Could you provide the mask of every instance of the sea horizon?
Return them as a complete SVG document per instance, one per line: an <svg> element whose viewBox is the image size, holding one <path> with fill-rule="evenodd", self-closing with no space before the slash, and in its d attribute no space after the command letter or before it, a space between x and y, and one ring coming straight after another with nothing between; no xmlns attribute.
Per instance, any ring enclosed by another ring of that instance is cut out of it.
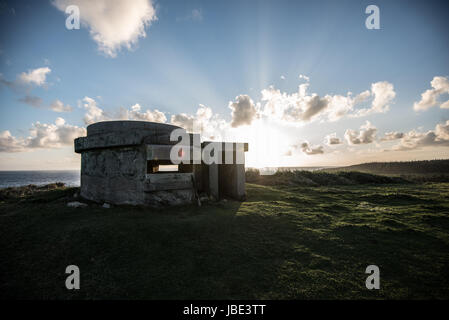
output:
<svg viewBox="0 0 449 320"><path fill-rule="evenodd" d="M17 187L31 185L44 185L59 182L61 182L68 186L74 186L72 187L80 186L80 170L0 170L0 188Z"/></svg>

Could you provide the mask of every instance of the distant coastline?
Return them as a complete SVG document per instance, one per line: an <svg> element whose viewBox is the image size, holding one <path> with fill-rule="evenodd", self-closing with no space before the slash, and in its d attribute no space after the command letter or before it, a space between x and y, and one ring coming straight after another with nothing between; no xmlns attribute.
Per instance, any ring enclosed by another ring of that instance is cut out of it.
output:
<svg viewBox="0 0 449 320"><path fill-rule="evenodd" d="M80 170L22 170L20 171L0 171L0 188L15 187L30 185L44 185L59 182L61 182L68 186L80 186Z"/></svg>

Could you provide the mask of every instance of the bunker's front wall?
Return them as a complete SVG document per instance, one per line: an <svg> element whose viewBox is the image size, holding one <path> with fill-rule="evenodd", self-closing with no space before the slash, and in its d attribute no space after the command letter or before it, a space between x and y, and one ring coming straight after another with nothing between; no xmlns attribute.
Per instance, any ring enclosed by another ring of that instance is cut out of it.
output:
<svg viewBox="0 0 449 320"><path fill-rule="evenodd" d="M144 191L144 184L146 169L146 154L143 146L137 146L133 147L126 147L106 149L99 149L82 152L81 160L81 196L88 199L99 202L107 202L115 204L144 204L145 200Z"/></svg>

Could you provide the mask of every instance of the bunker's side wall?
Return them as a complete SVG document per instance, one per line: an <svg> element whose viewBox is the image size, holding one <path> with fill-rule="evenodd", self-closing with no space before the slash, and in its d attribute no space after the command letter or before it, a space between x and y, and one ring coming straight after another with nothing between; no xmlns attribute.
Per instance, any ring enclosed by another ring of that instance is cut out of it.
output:
<svg viewBox="0 0 449 320"><path fill-rule="evenodd" d="M96 149L83 152L81 159L81 196L87 199L99 202L108 202L116 204L131 204L133 205L144 204L144 184L146 169L146 156L143 146L135 146L131 147L124 147L105 149Z"/></svg>

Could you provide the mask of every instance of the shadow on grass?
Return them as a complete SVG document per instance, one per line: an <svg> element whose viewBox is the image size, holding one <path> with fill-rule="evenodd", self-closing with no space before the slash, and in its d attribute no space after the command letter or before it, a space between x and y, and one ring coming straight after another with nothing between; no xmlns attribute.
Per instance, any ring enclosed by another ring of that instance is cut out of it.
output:
<svg viewBox="0 0 449 320"><path fill-rule="evenodd" d="M347 200L333 204L328 200L336 196L335 190L322 189L326 203L320 203L314 192L301 192L262 186L248 185L248 201L242 203L231 201L208 204L201 207L189 206L156 210L142 207L114 207L108 210L92 204L86 209L67 208L62 200L54 199L47 203L21 201L16 207L13 215L0 216L0 291L2 297L53 299L319 299L400 298L447 298L449 285L445 274L448 263L448 235L434 234L435 229L424 229L424 223L433 217L430 209L424 219L410 220L410 214L402 220L401 211L393 213L364 212L356 206L360 199L351 204ZM365 288L365 267L370 264L377 264L381 270L381 291L370 291ZM72 263L81 269L81 291L68 291L65 287L65 267Z"/></svg>

